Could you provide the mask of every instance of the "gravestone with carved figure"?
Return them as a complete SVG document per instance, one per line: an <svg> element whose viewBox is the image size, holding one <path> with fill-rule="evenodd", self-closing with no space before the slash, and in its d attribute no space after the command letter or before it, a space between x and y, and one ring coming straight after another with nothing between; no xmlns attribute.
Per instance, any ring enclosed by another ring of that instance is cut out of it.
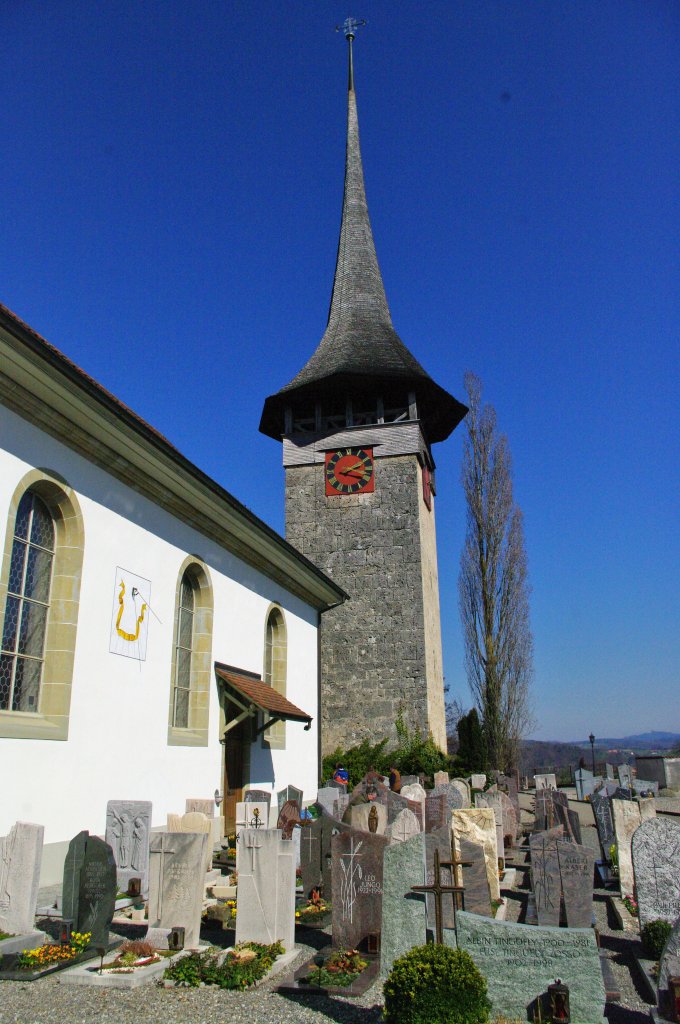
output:
<svg viewBox="0 0 680 1024"><path fill-rule="evenodd" d="M141 893L148 894L149 837L151 826L152 803L148 801L114 800L107 803L105 840L112 848L116 864L119 890L126 891L131 878L138 877L141 881Z"/></svg>

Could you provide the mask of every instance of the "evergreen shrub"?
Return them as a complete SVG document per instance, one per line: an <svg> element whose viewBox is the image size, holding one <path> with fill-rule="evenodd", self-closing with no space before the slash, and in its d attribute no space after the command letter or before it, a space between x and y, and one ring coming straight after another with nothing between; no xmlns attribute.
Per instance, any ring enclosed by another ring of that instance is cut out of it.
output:
<svg viewBox="0 0 680 1024"><path fill-rule="evenodd" d="M433 944L413 948L406 954L396 960L384 984L385 1009L384 1014L385 1024L484 1024L488 1021L491 1004L487 996L486 981L466 951Z"/></svg>
<svg viewBox="0 0 680 1024"><path fill-rule="evenodd" d="M648 958L656 961L660 960L665 944L672 931L672 925L668 922L664 920L654 920L644 925L641 931L641 938L643 949Z"/></svg>

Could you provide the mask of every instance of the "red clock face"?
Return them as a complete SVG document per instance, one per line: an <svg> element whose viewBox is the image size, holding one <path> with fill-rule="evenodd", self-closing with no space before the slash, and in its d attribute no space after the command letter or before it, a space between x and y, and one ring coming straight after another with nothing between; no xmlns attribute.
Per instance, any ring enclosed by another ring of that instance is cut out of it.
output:
<svg viewBox="0 0 680 1024"><path fill-rule="evenodd" d="M344 448L333 452L327 452L325 458L325 492L327 496L374 492L375 487L373 450L360 448Z"/></svg>

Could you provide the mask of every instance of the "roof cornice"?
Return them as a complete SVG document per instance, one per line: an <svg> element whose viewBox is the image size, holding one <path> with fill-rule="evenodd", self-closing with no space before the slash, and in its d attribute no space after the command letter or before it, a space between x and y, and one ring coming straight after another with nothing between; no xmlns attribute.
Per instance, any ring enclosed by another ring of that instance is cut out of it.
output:
<svg viewBox="0 0 680 1024"><path fill-rule="evenodd" d="M345 592L277 533L186 458L158 432L6 308L0 304L0 400L19 415L33 423L173 515L223 547L321 612L347 599Z"/></svg>

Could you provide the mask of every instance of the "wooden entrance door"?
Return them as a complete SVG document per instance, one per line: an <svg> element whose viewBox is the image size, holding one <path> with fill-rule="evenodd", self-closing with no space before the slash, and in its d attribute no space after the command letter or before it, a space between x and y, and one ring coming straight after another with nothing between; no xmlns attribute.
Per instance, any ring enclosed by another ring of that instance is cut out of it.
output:
<svg viewBox="0 0 680 1024"><path fill-rule="evenodd" d="M248 779L251 725L250 719L246 719L227 732L225 738L225 753L224 764L225 768L224 789L224 805L225 827L226 835L235 832L236 818L236 804L243 800L243 789ZM227 708L233 710L227 714L232 719L238 714L238 710L228 703Z"/></svg>

